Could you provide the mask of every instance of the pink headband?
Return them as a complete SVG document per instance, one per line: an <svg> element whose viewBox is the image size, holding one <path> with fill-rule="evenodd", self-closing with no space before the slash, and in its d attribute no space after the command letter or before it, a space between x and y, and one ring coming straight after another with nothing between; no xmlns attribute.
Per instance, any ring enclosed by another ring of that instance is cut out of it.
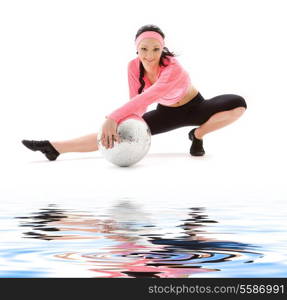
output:
<svg viewBox="0 0 287 300"><path fill-rule="evenodd" d="M142 33L137 37L137 38L135 42L136 46L137 49L139 44L143 39L148 38L153 38L157 39L160 43L163 48L165 44L164 41L164 40L160 34L154 31L146 31Z"/></svg>

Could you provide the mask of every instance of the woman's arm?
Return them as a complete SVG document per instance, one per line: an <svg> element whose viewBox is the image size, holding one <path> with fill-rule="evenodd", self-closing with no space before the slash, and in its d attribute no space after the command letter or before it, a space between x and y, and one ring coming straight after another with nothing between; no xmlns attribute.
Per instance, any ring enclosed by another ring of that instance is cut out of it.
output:
<svg viewBox="0 0 287 300"><path fill-rule="evenodd" d="M135 96L128 102L121 107L116 110L106 117L113 120L118 123L122 119L132 114L138 114L147 108L151 104L155 102L160 98L166 95L180 84L183 76L184 76L184 71L179 64L174 63L167 66L162 72L158 80L150 87L144 92ZM131 75L130 80L135 80ZM136 92L133 89L131 93L132 94Z"/></svg>
<svg viewBox="0 0 287 300"><path fill-rule="evenodd" d="M104 123L102 127L102 132L101 141L104 147L108 148L112 148L114 145L114 138L116 142L120 142L120 138L118 134L117 133L117 123L112 119L107 119ZM128 75L129 93L130 99L131 99L138 94L139 82L136 75L135 74L132 69L132 62L131 60L128 64L128 69L127 67Z"/></svg>

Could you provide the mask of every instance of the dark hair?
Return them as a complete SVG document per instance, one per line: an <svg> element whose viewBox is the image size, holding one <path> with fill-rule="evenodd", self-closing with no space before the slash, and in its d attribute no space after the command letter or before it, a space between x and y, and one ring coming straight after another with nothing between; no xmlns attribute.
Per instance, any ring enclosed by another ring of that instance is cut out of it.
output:
<svg viewBox="0 0 287 300"><path fill-rule="evenodd" d="M135 39L136 40L138 36L142 33L146 31L154 31L158 33L164 38L165 38L165 36L161 29L157 26L152 24L148 24L143 26L138 30L136 34ZM168 66L164 64L164 60L166 57L169 61L169 56L173 56L172 57L176 56L176 54L172 52L171 53L167 47L163 47L163 50L160 58L159 65L162 66ZM144 67L141 61L140 63L139 82L142 84L138 90L138 94L141 94L143 90L145 85L145 81L143 80L144 74Z"/></svg>

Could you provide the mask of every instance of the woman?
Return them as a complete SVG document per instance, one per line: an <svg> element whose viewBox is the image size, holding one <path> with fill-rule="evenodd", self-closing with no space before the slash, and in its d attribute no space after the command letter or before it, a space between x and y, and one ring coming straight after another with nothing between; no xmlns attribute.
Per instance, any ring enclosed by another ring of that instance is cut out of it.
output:
<svg viewBox="0 0 287 300"><path fill-rule="evenodd" d="M233 122L243 114L247 107L245 100L240 95L228 94L220 95L207 100L191 84L189 76L176 59L175 54L169 51L164 42L165 35L160 28L154 25L145 25L139 29L136 35L135 42L138 56L128 63L128 77L130 97L130 101L107 116L102 128L101 142L105 148L113 148L114 141L121 142L116 130L120 121L132 114L136 114L142 117L150 128L152 135L161 133L185 126L200 126L191 130L188 135L192 143L189 153L194 156L201 156L205 154L203 146L203 136L210 132L223 127ZM42 141L26 140L21 141L25 146L34 151L41 151L50 160L56 160L60 154L70 152L86 152L98 150L97 133L93 133L89 135L70 140L51 142L47 140ZM154 111L146 112L148 105L155 102L159 103Z"/></svg>

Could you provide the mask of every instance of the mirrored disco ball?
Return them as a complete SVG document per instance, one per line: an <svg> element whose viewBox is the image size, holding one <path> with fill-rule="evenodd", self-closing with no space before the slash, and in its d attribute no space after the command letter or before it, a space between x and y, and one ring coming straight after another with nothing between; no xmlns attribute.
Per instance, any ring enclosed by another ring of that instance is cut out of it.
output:
<svg viewBox="0 0 287 300"><path fill-rule="evenodd" d="M127 167L132 165L136 163L142 159L147 153L150 147L151 143L151 133L149 128L145 121L141 118L137 116L133 115L125 119L120 122L117 128L117 133L119 134L121 141L120 143L114 141L114 147L108 149L103 146L101 142L101 136L102 130L100 129L97 137L98 141L99 149L105 159L118 166L123 167Z"/></svg>

